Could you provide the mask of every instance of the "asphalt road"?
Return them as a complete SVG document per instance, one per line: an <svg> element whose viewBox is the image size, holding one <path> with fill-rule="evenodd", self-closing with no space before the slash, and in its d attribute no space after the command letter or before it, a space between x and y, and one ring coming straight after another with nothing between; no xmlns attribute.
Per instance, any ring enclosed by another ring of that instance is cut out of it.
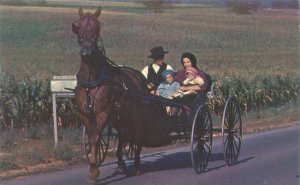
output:
<svg viewBox="0 0 300 185"><path fill-rule="evenodd" d="M131 176L132 168L132 162L127 160L128 166L126 175L115 173L116 162L105 163L101 168L101 175L99 179L95 184L125 185L123 184L134 185L220 185L300 185L300 144L300 126L283 129L270 131L262 133L248 135L244 136L238 164L231 166L227 166L224 160L222 148L220 139L215 139L211 158L206 172L201 174L196 174L191 165L189 147L174 149L150 154L142 156L142 164L141 169L143 174L139 176ZM23 178L0 182L0 185L77 185L94 184L86 182L86 178L88 170L88 166L77 166L60 171L38 174Z"/></svg>

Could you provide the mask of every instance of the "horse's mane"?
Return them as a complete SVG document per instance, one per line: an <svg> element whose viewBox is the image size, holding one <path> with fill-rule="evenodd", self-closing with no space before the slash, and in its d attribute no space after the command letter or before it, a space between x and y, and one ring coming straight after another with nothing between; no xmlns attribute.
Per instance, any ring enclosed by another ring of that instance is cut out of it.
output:
<svg viewBox="0 0 300 185"><path fill-rule="evenodd" d="M109 65L114 72L118 75L126 74L132 76L130 77L136 78L136 79L140 84L142 89L146 88L146 79L142 73L138 70L130 67L116 64L115 62L108 58L106 58L106 62L108 66Z"/></svg>
<svg viewBox="0 0 300 185"><path fill-rule="evenodd" d="M135 84L135 88L139 89L139 95L144 94L144 95L149 93L147 86L146 79L140 71L127 66L123 66L119 68L119 70L120 74L124 74L131 79L130 82L133 82Z"/></svg>

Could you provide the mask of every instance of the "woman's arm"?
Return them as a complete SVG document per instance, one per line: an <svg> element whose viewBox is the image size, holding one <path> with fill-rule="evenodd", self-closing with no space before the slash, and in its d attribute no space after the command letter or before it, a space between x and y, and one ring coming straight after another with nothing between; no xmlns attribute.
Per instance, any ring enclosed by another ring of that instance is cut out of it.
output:
<svg viewBox="0 0 300 185"><path fill-rule="evenodd" d="M181 86L179 89L183 91L191 90L200 91L201 89L202 88L198 85L194 85L192 86Z"/></svg>

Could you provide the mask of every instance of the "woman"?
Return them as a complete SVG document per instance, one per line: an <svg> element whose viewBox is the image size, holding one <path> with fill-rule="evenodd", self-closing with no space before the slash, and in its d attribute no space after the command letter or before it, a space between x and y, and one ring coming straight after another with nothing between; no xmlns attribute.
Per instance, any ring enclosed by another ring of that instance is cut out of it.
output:
<svg viewBox="0 0 300 185"><path fill-rule="evenodd" d="M181 63L184 69L177 71L176 76L176 81L180 83L181 87L180 86L180 90L185 91L190 89L194 90L197 94L193 94L188 96L184 96L183 99L178 99L179 101L180 102L184 104L189 106L191 113L188 117L188 123L192 123L195 113L197 108L205 102L207 98L206 93L210 82L209 81L205 72L197 68L197 60L194 54L193 54L189 52L186 52L182 54L181 59ZM187 85L183 82L188 78L188 73L186 72L193 68L197 70L197 76L201 77L204 83L200 85L196 84L191 86L192 85Z"/></svg>
<svg viewBox="0 0 300 185"><path fill-rule="evenodd" d="M183 65L183 69L176 72L176 81L179 82L182 87L180 88L183 90L186 88L183 82L187 79L186 72L187 69L192 67L198 70L197 75L201 77L203 79L204 83L201 87L195 85L194 89L198 92L200 92L200 90L206 90L208 85L208 84L205 72L204 72L197 67L197 60L194 54L193 54L189 52L186 52L182 54L181 59L181 64Z"/></svg>

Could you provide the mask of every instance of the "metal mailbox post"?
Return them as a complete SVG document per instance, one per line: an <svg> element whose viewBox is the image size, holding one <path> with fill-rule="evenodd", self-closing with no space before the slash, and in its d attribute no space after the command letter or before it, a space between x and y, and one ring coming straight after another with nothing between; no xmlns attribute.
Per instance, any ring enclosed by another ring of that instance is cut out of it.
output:
<svg viewBox="0 0 300 185"><path fill-rule="evenodd" d="M73 98L75 94L75 93L67 89L75 89L75 87L77 83L76 76L53 76L52 80L51 81L51 89L53 106L53 110L54 130L54 139L55 147L59 146L58 145L58 141L57 122L57 112L56 110L57 106L56 102L57 98Z"/></svg>

